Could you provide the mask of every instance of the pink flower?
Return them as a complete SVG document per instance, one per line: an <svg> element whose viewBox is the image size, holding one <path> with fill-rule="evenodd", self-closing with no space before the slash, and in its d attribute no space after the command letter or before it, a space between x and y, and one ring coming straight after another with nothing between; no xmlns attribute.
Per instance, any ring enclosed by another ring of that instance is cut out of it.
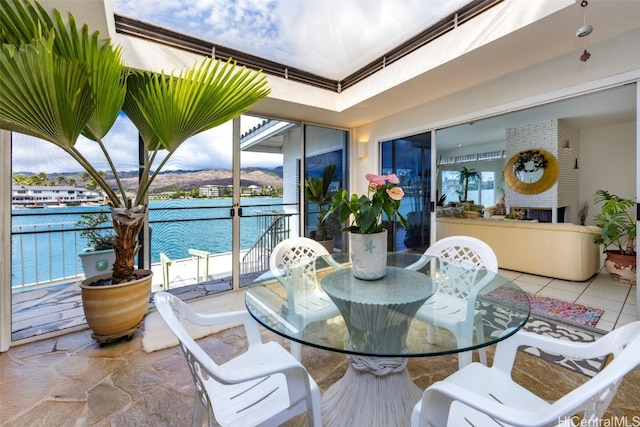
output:
<svg viewBox="0 0 640 427"><path fill-rule="evenodd" d="M404 191L399 187L393 187L386 190L387 193L391 199L398 201L402 199L404 195Z"/></svg>
<svg viewBox="0 0 640 427"><path fill-rule="evenodd" d="M386 180L384 176L380 176L373 174L366 174L365 177L371 184L370 186L376 186L373 188L379 188L383 186L385 184Z"/></svg>
<svg viewBox="0 0 640 427"><path fill-rule="evenodd" d="M399 211L401 201L405 194L402 188L396 186L401 182L396 174L380 175L366 173L365 177L368 183L368 194L364 196L359 196L355 194L349 195L345 189L334 196L333 203L327 215L332 213L341 207L339 215L341 223L351 218L351 224L343 229L363 234L370 234L382 231L383 227L382 216L386 215L389 221L393 221L395 216L402 227L407 227L407 221Z"/></svg>
<svg viewBox="0 0 640 427"><path fill-rule="evenodd" d="M389 174L391 175L387 175L386 178L390 184L399 184L400 182L399 178L395 175L397 174Z"/></svg>

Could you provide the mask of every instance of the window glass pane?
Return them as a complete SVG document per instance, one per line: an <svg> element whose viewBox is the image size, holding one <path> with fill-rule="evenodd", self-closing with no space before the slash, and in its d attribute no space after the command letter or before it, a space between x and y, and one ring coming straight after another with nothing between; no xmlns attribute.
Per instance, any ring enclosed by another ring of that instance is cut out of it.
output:
<svg viewBox="0 0 640 427"><path fill-rule="evenodd" d="M345 188L345 148L349 135L347 131L311 125L305 125L305 187L310 186L316 189L306 193L307 197L305 209L305 229L303 235L322 242L328 251L339 251L343 248L342 241L341 225L336 215L323 219L331 204L332 198L340 188ZM325 170L333 172L329 182L325 185L323 177Z"/></svg>
<svg viewBox="0 0 640 427"><path fill-rule="evenodd" d="M426 247L429 243L430 223L430 208L431 142L430 133L425 133L381 143L382 161L382 174L388 174L395 173L400 180L400 185L405 192L399 211L405 218L408 224L406 229L402 228L396 219L389 224L390 233L389 250L401 250ZM382 220L387 221L386 217Z"/></svg>

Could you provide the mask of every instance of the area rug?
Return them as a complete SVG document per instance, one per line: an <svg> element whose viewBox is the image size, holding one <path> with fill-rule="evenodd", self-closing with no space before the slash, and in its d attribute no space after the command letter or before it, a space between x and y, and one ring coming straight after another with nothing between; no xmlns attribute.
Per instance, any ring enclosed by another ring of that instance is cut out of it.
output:
<svg viewBox="0 0 640 427"><path fill-rule="evenodd" d="M549 317L542 317L532 313L523 329L527 331L536 333L574 342L592 342L603 336L606 332L595 328L561 320L557 318ZM603 368L606 358L588 359L570 358L565 356L547 352L541 350L533 347L526 347L521 349L521 351L539 357L544 360L554 363L587 376L591 377L597 374Z"/></svg>
<svg viewBox="0 0 640 427"><path fill-rule="evenodd" d="M581 304L568 302L553 298L538 295L528 294L529 299L532 312L548 317L557 318L583 325L595 327L605 310L599 308L589 307Z"/></svg>
<svg viewBox="0 0 640 427"><path fill-rule="evenodd" d="M549 297L533 294L527 292L532 313L546 317L557 318L581 325L585 325L595 327L604 312L603 309L587 306L577 303L573 303ZM512 288L502 286L487 294L486 297L508 301L515 301L520 298L522 293L514 294Z"/></svg>
<svg viewBox="0 0 640 427"><path fill-rule="evenodd" d="M564 302L550 298L530 298L531 306L531 313L523 329L532 332L574 342L592 342L607 333L594 327L590 324L602 315L602 310ZM520 350L587 376L591 377L598 373L604 365L604 358L592 359L576 359L542 351L532 347L524 347ZM504 330L504 326L520 324L524 315L518 310L504 310L494 311L494 305L480 299L478 308L483 312L486 336L494 335L500 331ZM512 299L504 293L499 292L491 295L491 299L501 299L511 301ZM565 307L566 315L559 311L560 307Z"/></svg>

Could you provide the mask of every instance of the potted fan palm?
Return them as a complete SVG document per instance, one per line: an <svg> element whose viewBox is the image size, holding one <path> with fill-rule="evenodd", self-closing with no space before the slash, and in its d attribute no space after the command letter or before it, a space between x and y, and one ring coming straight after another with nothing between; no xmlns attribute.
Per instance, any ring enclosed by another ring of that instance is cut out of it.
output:
<svg viewBox="0 0 640 427"><path fill-rule="evenodd" d="M596 236L594 242L602 246L606 255L605 262L605 268L613 279L620 282L634 284L636 283L636 250L635 246L636 236L636 220L632 218L629 212L635 205L635 201L627 198L622 198L605 190L598 190L594 196L595 204L602 203L601 210L594 218L595 224L601 228L600 235Z"/></svg>
<svg viewBox="0 0 640 427"><path fill-rule="evenodd" d="M119 48L86 27L78 28L71 13L66 23L59 11L55 10L51 15L38 3L6 1L0 4L0 128L36 137L55 144L79 163L107 196L115 235L113 271L81 285L85 315L96 339L102 343L106 337L129 336L146 312L150 295L151 271L134 269L135 257L140 248L138 239L147 217L148 194L151 184L169 159L187 138L231 120L269 93L264 74L236 67L232 61L222 62L207 58L175 75L132 69L124 65ZM133 198L127 193L104 140L122 109L136 127L148 154L138 187ZM76 146L80 134L95 143L103 154L116 183L113 189L102 174ZM132 314L125 315L125 305L131 305ZM136 288L129 295L123 292L131 286ZM106 294L115 293L115 300ZM109 286L90 286L95 283Z"/></svg>
<svg viewBox="0 0 640 427"><path fill-rule="evenodd" d="M312 231L310 237L315 240L320 242L329 252L333 252L333 240L336 234L336 230L339 226L335 220L333 215L326 215L332 202L332 196L330 192L330 185L334 177L336 168L336 164L331 164L324 168L321 177L310 177L305 180L305 199L316 206L317 214L317 218L316 229Z"/></svg>

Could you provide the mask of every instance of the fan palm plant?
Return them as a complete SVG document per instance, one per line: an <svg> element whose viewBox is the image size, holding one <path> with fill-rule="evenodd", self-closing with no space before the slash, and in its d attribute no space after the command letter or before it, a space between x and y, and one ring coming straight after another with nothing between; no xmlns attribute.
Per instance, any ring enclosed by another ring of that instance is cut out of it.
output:
<svg viewBox="0 0 640 427"><path fill-rule="evenodd" d="M468 195L468 187L470 182L479 182L481 179L481 173L474 169L469 169L464 166L458 174L459 182L463 189L460 199L461 202L466 202Z"/></svg>
<svg viewBox="0 0 640 427"><path fill-rule="evenodd" d="M207 58L176 75L131 69L122 64L121 49L106 39L101 39L98 32L91 33L86 25L79 29L70 13L66 24L58 10L50 15L38 2L0 0L0 128L25 134L51 142L66 152L81 165L108 197L116 236L115 245L116 260L113 267L113 283L119 283L132 278L135 256L140 248L138 240L147 212L148 192L153 181L171 156L187 138L231 120L268 95L265 77L261 73L239 68L232 61L222 62ZM149 156L134 198L128 197L104 139L122 109L137 128ZM96 143L106 158L117 185L112 189L104 177L75 146L81 134Z"/></svg>

